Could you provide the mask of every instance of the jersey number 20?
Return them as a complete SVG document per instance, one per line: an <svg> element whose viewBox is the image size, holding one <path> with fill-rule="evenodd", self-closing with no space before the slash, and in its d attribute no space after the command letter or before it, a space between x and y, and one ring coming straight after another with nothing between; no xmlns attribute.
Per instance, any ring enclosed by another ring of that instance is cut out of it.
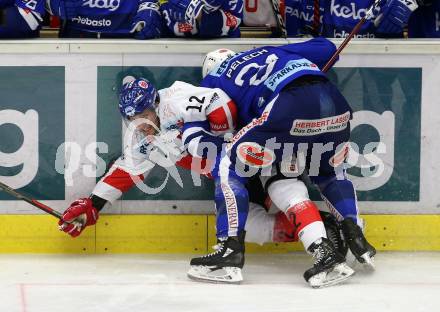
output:
<svg viewBox="0 0 440 312"><path fill-rule="evenodd" d="M249 85L257 86L266 80L272 72L278 59L278 57L274 54L270 54L266 59L265 64L261 65L257 63L251 63L244 66L237 75L235 79L235 84L239 86L243 86L244 82L245 82L243 78L248 71L253 68L257 69L257 71L254 75L249 78ZM265 70L264 74L259 78L258 77L263 70Z"/></svg>

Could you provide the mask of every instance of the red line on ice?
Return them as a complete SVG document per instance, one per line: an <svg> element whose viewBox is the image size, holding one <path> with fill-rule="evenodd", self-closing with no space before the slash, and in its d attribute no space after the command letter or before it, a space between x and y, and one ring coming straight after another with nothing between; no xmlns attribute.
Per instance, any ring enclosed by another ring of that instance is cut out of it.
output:
<svg viewBox="0 0 440 312"><path fill-rule="evenodd" d="M25 286L24 284L20 284L19 286L20 290L21 308L21 310L22 312L26 312L27 310L27 305L25 293Z"/></svg>

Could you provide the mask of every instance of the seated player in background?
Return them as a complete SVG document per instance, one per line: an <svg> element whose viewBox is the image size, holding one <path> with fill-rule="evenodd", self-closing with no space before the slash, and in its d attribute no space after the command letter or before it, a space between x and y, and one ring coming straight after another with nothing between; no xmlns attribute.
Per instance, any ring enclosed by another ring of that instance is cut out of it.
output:
<svg viewBox="0 0 440 312"><path fill-rule="evenodd" d="M206 160L200 159L194 160L187 152L181 138L181 133L185 125L185 120L192 119L208 122L214 130L206 134L213 140L223 140L222 136L233 131L236 117L234 103L221 90L196 87L186 83L178 81L168 88L156 91L153 85L145 79L135 79L127 77L121 91L119 108L124 120L128 124L129 134L124 137L124 154L112 166L108 172L97 184L89 198L78 199L66 211L60 224L62 230L74 237L79 236L86 226L95 224L98 219L99 212L107 202L112 203L137 183L142 183L156 163L166 168L170 173L174 164L206 174L210 174L210 168L206 169ZM274 202L283 205L302 207L308 211L303 214L302 222L293 223L288 220L284 212L269 216L261 205L255 203L250 214L249 224L246 228L249 235L248 241L256 243L301 240L306 249L320 241L327 240L324 226L316 206L308 197L307 189L302 182L296 179L284 179L278 176L265 185ZM334 265L323 267L316 265L305 273L306 280L314 287L326 286L337 283L343 280L330 278ZM328 241L326 254L333 254L337 253L332 244ZM224 279L217 277L216 281L235 282L240 280L230 280L226 274ZM314 253L316 262L320 262L325 255ZM261 189L251 190L251 194L262 194ZM198 106L199 100L206 104Z"/></svg>
<svg viewBox="0 0 440 312"><path fill-rule="evenodd" d="M348 36L355 26L366 13L376 0L286 0L286 26L289 37L308 36L323 36L329 38L344 38ZM355 37L364 38L402 38L404 30L412 13L423 0L381 0L371 19L365 22L358 33Z"/></svg>
<svg viewBox="0 0 440 312"><path fill-rule="evenodd" d="M44 0L0 0L0 9L3 16L2 22L0 24L0 38L6 39L31 38L39 37L39 33L45 12L44 5Z"/></svg>
<svg viewBox="0 0 440 312"><path fill-rule="evenodd" d="M161 5L162 14L168 30L168 35L164 31L164 36L190 37L203 38L236 37L240 37L240 31L239 26L243 17L243 0L170 0Z"/></svg>
<svg viewBox="0 0 440 312"><path fill-rule="evenodd" d="M110 1L88 0L47 0L47 8L50 14L60 17L62 21L62 26L60 30L59 36L63 38L125 38L146 39L157 38L161 36L163 25L162 17L159 8L158 0L126 0Z"/></svg>
<svg viewBox="0 0 440 312"><path fill-rule="evenodd" d="M419 0L419 7L411 16L408 27L408 38L440 38L440 0Z"/></svg>

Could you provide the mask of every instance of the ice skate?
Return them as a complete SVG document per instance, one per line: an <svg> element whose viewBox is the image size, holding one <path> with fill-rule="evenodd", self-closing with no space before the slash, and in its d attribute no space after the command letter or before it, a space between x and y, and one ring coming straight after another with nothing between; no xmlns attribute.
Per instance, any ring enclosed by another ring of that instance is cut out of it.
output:
<svg viewBox="0 0 440 312"><path fill-rule="evenodd" d="M364 235L361 228L355 224L351 218L348 218L342 221L342 229L345 240L348 244L349 248L352 253L360 263L368 265L370 268L374 269L374 257L376 253L376 249L370 244L369 244Z"/></svg>
<svg viewBox="0 0 440 312"><path fill-rule="evenodd" d="M230 237L223 239L219 239L214 252L204 256L191 259L190 263L191 267L187 274L189 278L198 281L220 283L240 283L243 279L241 271L244 264L244 254L245 250L244 243L244 232L236 237Z"/></svg>
<svg viewBox="0 0 440 312"><path fill-rule="evenodd" d="M330 240L323 238L319 241L314 243L308 248L308 252L312 254L315 260L314 266L305 272L304 275L305 280L314 288L320 288L338 284L344 281L354 274L354 271L346 264L343 256L335 249Z"/></svg>
<svg viewBox="0 0 440 312"><path fill-rule="evenodd" d="M344 239L342 231L342 227L341 225L332 214L326 212L320 211L320 214L323 220L326 231L327 237L332 243L335 248L342 256L346 257L346 261L348 264L347 258L348 246Z"/></svg>

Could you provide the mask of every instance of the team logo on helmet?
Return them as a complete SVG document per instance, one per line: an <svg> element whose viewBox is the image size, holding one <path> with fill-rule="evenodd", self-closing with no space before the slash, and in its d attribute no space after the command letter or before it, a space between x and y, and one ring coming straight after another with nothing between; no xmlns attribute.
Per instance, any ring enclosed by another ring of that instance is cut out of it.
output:
<svg viewBox="0 0 440 312"><path fill-rule="evenodd" d="M250 142L245 142L240 144L237 148L237 155L241 162L251 167L259 168L263 168L268 166L272 164L275 159L274 152L256 143Z"/></svg>
<svg viewBox="0 0 440 312"><path fill-rule="evenodd" d="M135 115L135 111L134 107L130 106L129 106L125 108L124 111L126 116L130 116L131 117Z"/></svg>
<svg viewBox="0 0 440 312"><path fill-rule="evenodd" d="M157 97L157 92L153 84L143 78L133 80L124 84L122 89L119 95L119 109L121 113L124 118L133 117L134 115L142 113L146 109L155 109L156 105L155 101Z"/></svg>
<svg viewBox="0 0 440 312"><path fill-rule="evenodd" d="M148 88L148 82L147 82L144 80L140 80L138 83L138 84L141 88L146 89Z"/></svg>
<svg viewBox="0 0 440 312"><path fill-rule="evenodd" d="M138 91L136 94L135 98L133 99L133 103L136 104L146 99L143 97L145 96L143 92ZM149 102L148 99L147 102Z"/></svg>

